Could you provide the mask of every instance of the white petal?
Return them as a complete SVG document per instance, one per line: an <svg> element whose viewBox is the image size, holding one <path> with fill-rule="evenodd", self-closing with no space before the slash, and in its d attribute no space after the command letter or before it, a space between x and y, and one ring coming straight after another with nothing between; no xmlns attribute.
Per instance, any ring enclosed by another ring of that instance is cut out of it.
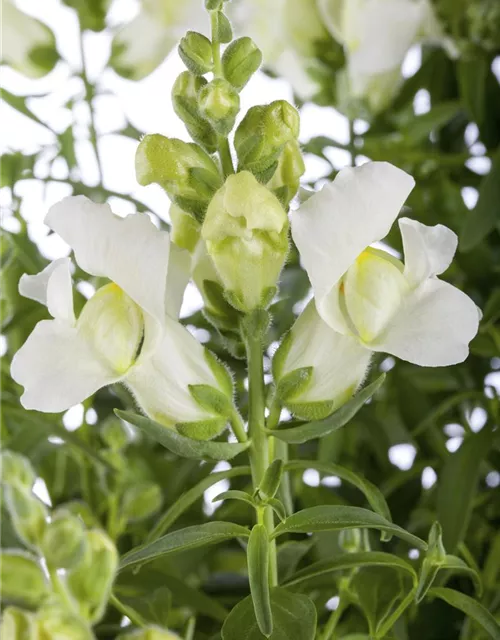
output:
<svg viewBox="0 0 500 640"><path fill-rule="evenodd" d="M122 218L114 215L108 204L96 204L82 196L66 198L51 208L48 213L45 222L69 244L74 251L76 260L82 269L95 276L107 277L118 285L142 308L162 324L165 316L165 290L167 278L170 244L169 233L157 229L146 214L138 213Z"/></svg>
<svg viewBox="0 0 500 640"><path fill-rule="evenodd" d="M292 234L313 287L318 311L325 321L335 328L334 320L330 318L324 301L335 285L359 254L368 246L386 236L414 185L413 178L393 165L383 162L373 162L354 168L346 168L340 171L335 180L309 199L296 211L292 213Z"/></svg>
<svg viewBox="0 0 500 640"><path fill-rule="evenodd" d="M408 295L399 311L394 317L381 339L369 346L374 350L388 353L421 366L447 366L462 362L468 357L468 344L477 333L480 316L480 312L474 302L464 293L451 285L432 277Z"/></svg>
<svg viewBox="0 0 500 640"><path fill-rule="evenodd" d="M24 274L19 281L19 292L23 296L41 303L46 306L53 317L74 325L75 319L73 308L73 300L71 270L70 268L71 262L68 258L63 258L55 261L50 264L42 271L35 275L30 275Z"/></svg>
<svg viewBox="0 0 500 640"><path fill-rule="evenodd" d="M212 416L198 406L190 394L188 385L205 384L218 387L217 382L204 357L204 348L181 324L167 317L164 335L162 340L151 357L140 360L127 374L126 382L136 397L139 404L149 416L163 423L175 424L179 422L188 422L202 420Z"/></svg>
<svg viewBox="0 0 500 640"><path fill-rule="evenodd" d="M47 412L61 412L89 397L99 389L116 381L117 377L97 360L93 358L91 349L86 341L80 336L75 328L57 320L45 320L38 323L23 346L14 356L11 367L12 378L26 389L20 400L24 408Z"/></svg>
<svg viewBox="0 0 500 640"><path fill-rule="evenodd" d="M188 251L181 249L172 243L170 247L170 253L166 286L166 311L170 317L177 320L181 307L185 290L190 278L191 260L191 256Z"/></svg>
<svg viewBox="0 0 500 640"><path fill-rule="evenodd" d="M314 366L312 382L301 395L294 402L308 402L327 401L345 396L346 391L353 393L363 380L367 371L371 356L370 351L359 344L355 338L344 336L333 330L320 318L313 299L301 314L292 328L292 343L284 364L284 375L298 368Z"/></svg>
<svg viewBox="0 0 500 640"><path fill-rule="evenodd" d="M411 286L416 287L427 278L441 274L448 268L457 249L458 239L455 233L443 225L428 226L407 218L401 218L399 222L403 243L405 268L404 275Z"/></svg>
<svg viewBox="0 0 500 640"><path fill-rule="evenodd" d="M325 25L333 37L340 43L344 44L344 39L343 18L345 10L346 1L349 2L349 0L317 0L317 4Z"/></svg>

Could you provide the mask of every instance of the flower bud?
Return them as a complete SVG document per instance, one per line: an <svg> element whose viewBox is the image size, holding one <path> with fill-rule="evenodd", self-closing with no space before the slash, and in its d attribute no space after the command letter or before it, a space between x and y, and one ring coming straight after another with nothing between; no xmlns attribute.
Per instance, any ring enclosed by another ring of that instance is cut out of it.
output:
<svg viewBox="0 0 500 640"><path fill-rule="evenodd" d="M52 521L47 525L42 538L41 549L49 567L54 568L70 568L74 566L84 557L85 549L85 529L82 521L77 517L63 510L53 515Z"/></svg>
<svg viewBox="0 0 500 640"><path fill-rule="evenodd" d="M442 529L439 523L434 522L429 533L428 544L428 548L424 559L421 566L419 580L416 593L416 601L420 602L424 597L434 581L438 572L446 561L446 551L443 544L442 537Z"/></svg>
<svg viewBox="0 0 500 640"><path fill-rule="evenodd" d="M247 169L258 175L261 181L267 182L271 179L278 164L280 155L286 143L297 139L300 126L300 118L296 109L286 101L278 100L268 105L256 106L250 109L236 130L234 143L238 156L240 168Z"/></svg>
<svg viewBox="0 0 500 640"><path fill-rule="evenodd" d="M245 171L228 177L223 187L217 191L208 208L202 231L202 236L232 305L244 312L267 305L272 297L277 281L288 251L288 221L286 213L276 197L265 187L258 183L251 173Z"/></svg>
<svg viewBox="0 0 500 640"><path fill-rule="evenodd" d="M181 640L179 636L167 630L165 630L155 626L151 626L146 628L136 630L128 633L124 633L117 636L116 640Z"/></svg>
<svg viewBox="0 0 500 640"><path fill-rule="evenodd" d="M229 83L239 91L246 85L252 76L258 69L262 62L262 54L260 50L251 38L247 37L242 37L232 42L226 49L222 57L222 67L224 76Z"/></svg>
<svg viewBox="0 0 500 640"><path fill-rule="evenodd" d="M279 398L296 416L306 420L315 420L325 418L348 401L362 382L367 372L371 356L370 351L361 346L355 338L344 336L332 330L318 315L314 301L311 301L299 317L273 357L273 372Z"/></svg>
<svg viewBox="0 0 500 640"><path fill-rule="evenodd" d="M39 635L35 637L42 639L59 640L94 640L95 637L87 623L72 612L63 607L59 602L55 601L46 605L38 612L36 617Z"/></svg>
<svg viewBox="0 0 500 640"><path fill-rule="evenodd" d="M359 255L355 261L344 275L339 287L340 304L346 324L353 327L362 341L371 342L383 331L399 306L408 289L408 284L403 274L404 265L399 261L386 252L369 247Z"/></svg>
<svg viewBox="0 0 500 640"><path fill-rule="evenodd" d="M79 317L77 326L79 331L86 337L93 348L96 356L120 376L130 368L137 358L144 331L144 318L140 307L115 283L111 283L99 289L96 293L85 305Z"/></svg>
<svg viewBox="0 0 500 640"><path fill-rule="evenodd" d="M122 515L129 521L138 521L147 518L159 510L163 501L163 498L160 486L155 483L150 482L146 482L128 487L125 491L122 498Z"/></svg>
<svg viewBox="0 0 500 640"><path fill-rule="evenodd" d="M345 529L339 532L339 546L347 553L355 553L361 551L363 547L362 535L362 531L359 529Z"/></svg>
<svg viewBox="0 0 500 640"><path fill-rule="evenodd" d="M183 120L193 140L204 147L209 153L213 153L217 147L217 139L215 131L209 123L202 117L199 107L198 93L207 83L206 79L196 75L188 71L184 71L178 77L173 85L172 94L172 100L175 113Z"/></svg>
<svg viewBox="0 0 500 640"><path fill-rule="evenodd" d="M11 451L5 450L0 453L0 466L2 482L6 484L19 486L27 490L31 491L35 481L36 477L35 473L28 459L20 454Z"/></svg>
<svg viewBox="0 0 500 640"><path fill-rule="evenodd" d="M136 173L139 184L146 186L152 183L158 183L181 208L201 219L214 193L222 185L222 178L217 166L210 156L195 144L189 143L173 138L167 138L159 134L151 134L144 137L138 147L136 154Z"/></svg>
<svg viewBox="0 0 500 640"><path fill-rule="evenodd" d="M29 491L17 485L6 485L4 496L5 494L6 505L15 530L20 539L25 542L28 546L34 547L38 547L45 529L48 512L44 504L35 496Z"/></svg>
<svg viewBox="0 0 500 640"><path fill-rule="evenodd" d="M112 541L104 532L97 530L86 531L86 552L82 562L67 572L67 585L73 595L80 604L80 608L86 619L96 623L101 617L107 604L111 588L118 565L118 556L117 551Z"/></svg>
<svg viewBox="0 0 500 640"><path fill-rule="evenodd" d="M201 227L198 221L191 215L183 210L173 202L169 210L171 224L171 231L170 233L172 241L179 247L192 253L194 252L200 238L200 231Z"/></svg>
<svg viewBox="0 0 500 640"><path fill-rule="evenodd" d="M202 87L199 93L199 101L201 114L205 117L220 135L227 135L233 128L240 105L240 100L237 92L225 79L217 78L211 82Z"/></svg>
<svg viewBox="0 0 500 640"><path fill-rule="evenodd" d="M1 550L0 555L0 583L2 587L2 596L4 601L18 603L30 608L37 608L50 593L49 585L44 573L37 559L27 553L17 550Z"/></svg>
<svg viewBox="0 0 500 640"><path fill-rule="evenodd" d="M192 31L188 31L185 36L181 39L178 49L180 57L188 69L196 75L202 75L213 70L213 65L212 46L210 40L200 33Z"/></svg>
<svg viewBox="0 0 500 640"><path fill-rule="evenodd" d="M305 166L299 144L294 140L287 143L284 147L279 159L277 168L267 187L272 190L281 202L282 202L286 208L299 189L300 177L305 173Z"/></svg>
<svg viewBox="0 0 500 640"><path fill-rule="evenodd" d="M34 615L26 611L21 610L16 607L7 607L2 613L0 624L0 638L7 640L39 640L36 621Z"/></svg>

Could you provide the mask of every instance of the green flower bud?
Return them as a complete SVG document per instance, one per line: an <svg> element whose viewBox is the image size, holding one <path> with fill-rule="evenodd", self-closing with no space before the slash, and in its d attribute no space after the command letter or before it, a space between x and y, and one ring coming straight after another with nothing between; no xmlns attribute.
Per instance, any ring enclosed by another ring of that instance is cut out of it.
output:
<svg viewBox="0 0 500 640"><path fill-rule="evenodd" d="M181 39L178 50L181 58L188 69L197 75L202 75L213 70L212 46L210 40L198 32L188 31L185 36Z"/></svg>
<svg viewBox="0 0 500 640"><path fill-rule="evenodd" d="M130 433L128 428L125 423L113 416L111 416L105 420L100 429L100 435L105 444L113 451L121 451L127 446L130 440Z"/></svg>
<svg viewBox="0 0 500 640"><path fill-rule="evenodd" d="M2 482L11 485L17 485L27 490L31 490L35 482L36 476L29 460L25 457L12 451L5 450L0 453L0 466Z"/></svg>
<svg viewBox="0 0 500 640"><path fill-rule="evenodd" d="M118 556L117 551L112 541L104 532L97 530L87 531L85 536L87 549L84 559L74 568L67 573L67 585L72 594L80 604L80 608L85 618L93 622L99 621L107 604L112 585L118 565Z"/></svg>
<svg viewBox="0 0 500 640"><path fill-rule="evenodd" d="M30 613L14 607L8 607L3 611L0 623L0 638L7 640L39 640L39 635L36 628L36 621L34 616Z"/></svg>
<svg viewBox="0 0 500 640"><path fill-rule="evenodd" d="M174 84L172 91L172 99L174 110L178 116L185 124L193 140L203 146L209 153L213 153L217 147L217 136L211 125L203 118L200 112L199 105L198 94L201 88L207 84L207 80L188 71L184 71L179 75Z"/></svg>
<svg viewBox="0 0 500 640"><path fill-rule="evenodd" d="M42 540L41 549L49 567L54 568L70 568L74 566L84 557L85 549L85 529L82 521L76 516L62 510L53 515L53 519L46 527Z"/></svg>
<svg viewBox="0 0 500 640"><path fill-rule="evenodd" d="M202 231L202 236L221 280L233 306L245 312L267 305L274 290L288 250L288 221L286 213L276 197L265 187L258 183L251 173L245 171L228 177L223 187L217 191L208 208Z"/></svg>
<svg viewBox="0 0 500 640"><path fill-rule="evenodd" d="M298 142L294 140L287 143L284 147L279 159L277 168L267 187L273 191L284 205L287 208L290 202L297 192L300 184L300 177L305 173L305 165Z"/></svg>
<svg viewBox="0 0 500 640"><path fill-rule="evenodd" d="M87 623L72 612L62 607L60 603L55 601L43 607L38 613L36 617L39 634L37 637L44 640L95 640L95 637Z"/></svg>
<svg viewBox="0 0 500 640"><path fill-rule="evenodd" d="M217 11L217 24L216 37L219 42L225 44L230 43L233 37L233 31L229 20L221 11Z"/></svg>
<svg viewBox="0 0 500 640"><path fill-rule="evenodd" d="M281 152L288 142L296 140L299 134L300 122L300 117L296 109L286 101L278 100L268 105L252 107L248 112L236 130L234 143L239 159L240 167L252 171L264 182L270 181L277 167Z"/></svg>
<svg viewBox="0 0 500 640"><path fill-rule="evenodd" d="M353 553L361 551L363 547L362 533L360 529L345 529L340 532L339 537L339 546L347 553Z"/></svg>
<svg viewBox="0 0 500 640"><path fill-rule="evenodd" d="M159 510L163 502L163 498L160 486L155 483L149 482L146 482L128 487L125 491L122 498L122 515L129 521L138 521L147 518Z"/></svg>
<svg viewBox="0 0 500 640"><path fill-rule="evenodd" d="M20 539L29 546L34 547L38 547L45 529L48 512L44 504L35 496L29 491L19 486L13 485L7 485L5 488L5 494L6 505L15 530Z"/></svg>
<svg viewBox="0 0 500 640"><path fill-rule="evenodd" d="M158 183L181 208L201 219L214 193L222 185L222 178L217 166L211 157L196 144L184 142L174 138L167 138L159 134L151 134L144 137L138 147L136 154L136 173L139 184L146 186L152 183Z"/></svg>
<svg viewBox="0 0 500 640"><path fill-rule="evenodd" d="M173 202L169 211L171 223L171 240L179 247L193 253L197 245L200 238L200 233L201 227L198 221L191 215L183 210Z"/></svg>
<svg viewBox="0 0 500 640"><path fill-rule="evenodd" d="M217 132L221 135L227 135L233 127L240 107L240 102L238 93L226 80L218 78L202 87L199 93L200 110L202 114L212 125Z"/></svg>
<svg viewBox="0 0 500 640"><path fill-rule="evenodd" d="M2 597L5 602L13 602L31 608L38 607L50 593L49 585L41 566L36 558L20 550L3 550L0 554L0 582L2 589ZM10 636L0 636L3 637L10 638Z"/></svg>
<svg viewBox="0 0 500 640"><path fill-rule="evenodd" d="M424 559L421 566L419 581L415 598L418 603L424 598L427 592L432 585L440 569L446 561L446 551L443 544L442 537L442 529L439 523L434 522L429 533L428 544L428 548Z"/></svg>
<svg viewBox="0 0 500 640"><path fill-rule="evenodd" d="M127 633L121 634L115 640L180 640L180 637L176 634L155 626L151 626L146 628L141 629Z"/></svg>
<svg viewBox="0 0 500 640"><path fill-rule="evenodd" d="M224 76L229 83L237 89L240 90L246 85L252 76L258 69L262 62L262 54L260 50L251 38L247 37L242 37L229 44L222 57L222 67Z"/></svg>
<svg viewBox="0 0 500 640"><path fill-rule="evenodd" d="M97 292L85 305L78 319L78 330L87 338L89 343L94 349L96 357L120 375L124 374L133 364L138 354L144 331L144 318L140 307L115 283L110 283L100 288Z"/></svg>

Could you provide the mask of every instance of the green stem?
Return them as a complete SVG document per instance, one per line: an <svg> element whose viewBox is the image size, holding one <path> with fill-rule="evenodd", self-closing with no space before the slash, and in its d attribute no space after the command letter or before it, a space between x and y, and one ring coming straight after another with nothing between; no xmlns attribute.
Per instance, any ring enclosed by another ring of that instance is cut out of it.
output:
<svg viewBox="0 0 500 640"><path fill-rule="evenodd" d="M79 40L81 61L82 70L81 71L81 75L85 88L85 99L88 104L90 114L89 133L90 139L94 152L99 175L99 185L102 185L103 175L102 163L98 145L98 140L97 131L95 123L95 116L93 104L94 94L94 87L88 77L83 37L84 33L80 26L80 36Z"/></svg>
<svg viewBox="0 0 500 640"><path fill-rule="evenodd" d="M129 618L133 625L141 628L146 626L146 624L142 618L142 617L133 610L123 603L112 593L110 596L110 603L121 613L125 616Z"/></svg>
<svg viewBox="0 0 500 640"><path fill-rule="evenodd" d="M342 600L342 592L339 595L339 603L336 609L332 613L323 631L322 640L330 640L334 638L335 630L340 619L348 603Z"/></svg>
<svg viewBox="0 0 500 640"><path fill-rule="evenodd" d="M265 432L265 396L263 362L262 346L260 337L247 336L247 351L249 375L249 430L252 441L250 449L250 458L254 490L260 485L266 470L272 460L270 459L268 438ZM276 544L274 540L270 543L270 585L275 587L278 583ZM266 507L258 515L259 521L265 526L269 536L274 528L274 516L271 507Z"/></svg>
<svg viewBox="0 0 500 640"><path fill-rule="evenodd" d="M220 43L218 39L218 11L210 11L211 27L212 46L213 68L214 78L222 78L223 76L220 51ZM234 173L234 170L228 138L225 136L217 135L218 151L223 171L225 177Z"/></svg>
<svg viewBox="0 0 500 640"><path fill-rule="evenodd" d="M196 619L195 617L191 617L188 621L188 622L185 635L185 640L193 640L195 632L196 626Z"/></svg>
<svg viewBox="0 0 500 640"><path fill-rule="evenodd" d="M245 431L244 426L242 419L236 409L230 417L230 422L233 432L240 443L241 442L246 442L248 439L247 435Z"/></svg>

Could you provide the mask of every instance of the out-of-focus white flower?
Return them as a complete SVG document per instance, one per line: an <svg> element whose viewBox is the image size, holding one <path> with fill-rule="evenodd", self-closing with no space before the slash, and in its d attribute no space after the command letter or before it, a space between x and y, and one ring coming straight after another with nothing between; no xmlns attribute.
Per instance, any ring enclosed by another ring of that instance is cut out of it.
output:
<svg viewBox="0 0 500 640"><path fill-rule="evenodd" d="M386 236L414 185L414 178L389 163L371 162L356 168L344 168L334 180L305 202L292 216L292 234L313 287L317 311L323 320L337 333L355 338L370 351L386 352L421 366L445 366L462 362L468 356L468 344L477 333L480 314L474 302L460 290L436 277L447 269L457 248L457 236L443 224L430 227L408 218L401 218L399 222L404 247L405 265L385 252L369 246Z"/></svg>
<svg viewBox="0 0 500 640"><path fill-rule="evenodd" d="M333 36L345 47L347 55L347 80L349 97L357 99L365 99L371 109L377 111L385 107L397 91L402 81L400 69L405 56L413 44L426 41L451 46L445 38L429 0L317 0L325 24Z"/></svg>
<svg viewBox="0 0 500 640"><path fill-rule="evenodd" d="M180 2L169 0L142 0L141 10L135 18L120 29L114 38L111 64L119 74L136 80L144 78L160 65L185 34L187 30L192 30L207 34L209 30L209 18L201 0L184 0Z"/></svg>
<svg viewBox="0 0 500 640"><path fill-rule="evenodd" d="M189 254L171 244L169 234L156 228L146 214L134 214L122 219L114 215L108 204L96 204L81 196L67 198L52 207L45 222L73 248L77 264L90 275L111 280L89 298L78 318L74 316L70 258L58 259L36 276L23 275L19 284L20 294L46 305L53 319L39 322L26 342L12 359L12 377L26 389L21 399L24 408L50 412L60 412L82 401L102 387L121 380L130 388L147 414L166 426L219 419L196 402L190 391L191 385L207 385L228 394L228 390L220 382L215 359L207 357L204 347L176 320L188 278Z"/></svg>
<svg viewBox="0 0 500 640"><path fill-rule="evenodd" d="M31 78L39 78L51 71L58 59L54 34L46 25L19 10L11 0L4 0L2 4L2 48L1 57L3 61L18 71Z"/></svg>

